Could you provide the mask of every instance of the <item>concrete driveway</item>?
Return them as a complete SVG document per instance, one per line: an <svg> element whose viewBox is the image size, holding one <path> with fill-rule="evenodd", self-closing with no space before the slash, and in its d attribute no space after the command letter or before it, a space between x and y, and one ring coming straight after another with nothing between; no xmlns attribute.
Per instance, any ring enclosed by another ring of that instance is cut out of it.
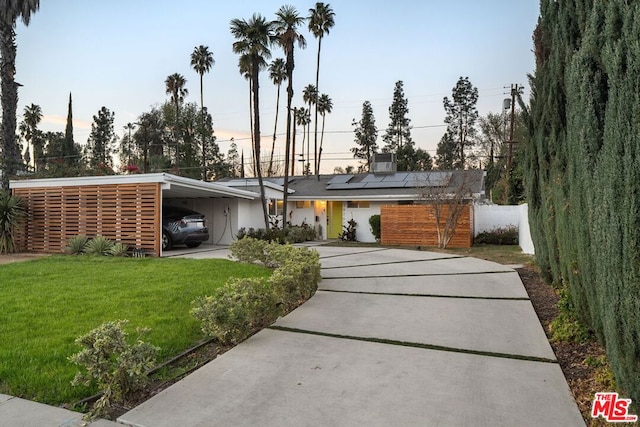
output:
<svg viewBox="0 0 640 427"><path fill-rule="evenodd" d="M318 293L301 307L117 420L121 423L140 427L189 426L574 426L585 425L517 273L498 264L465 257L395 249L319 247L323 278ZM228 252L215 250L209 256L226 256ZM205 252L199 252L189 256L205 257Z"/></svg>

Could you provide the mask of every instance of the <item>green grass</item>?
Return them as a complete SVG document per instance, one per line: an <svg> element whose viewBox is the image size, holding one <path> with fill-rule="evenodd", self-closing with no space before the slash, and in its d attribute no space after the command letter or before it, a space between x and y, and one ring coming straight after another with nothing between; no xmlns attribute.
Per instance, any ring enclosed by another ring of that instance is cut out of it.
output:
<svg viewBox="0 0 640 427"><path fill-rule="evenodd" d="M215 259L201 260L179 259L141 259L76 256L55 256L32 261L0 265L0 392L50 404L71 403L93 394L97 390L69 385L78 369L67 358L81 349L73 341L106 321L128 319L130 338L135 339L135 327L148 327L152 330L144 339L161 348L158 361L166 360L204 339L198 323L190 314L191 303L196 297L209 294L231 277L253 277L270 275L269 269Z"/></svg>

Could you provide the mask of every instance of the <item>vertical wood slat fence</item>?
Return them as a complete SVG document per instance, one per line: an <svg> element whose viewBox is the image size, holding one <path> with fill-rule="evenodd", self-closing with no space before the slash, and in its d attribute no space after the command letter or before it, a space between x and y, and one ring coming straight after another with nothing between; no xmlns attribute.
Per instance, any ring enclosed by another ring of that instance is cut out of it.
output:
<svg viewBox="0 0 640 427"><path fill-rule="evenodd" d="M429 205L390 205L381 207L381 244L386 245L417 246L438 246L437 224L434 212L434 207ZM472 244L473 232L472 207L470 203L465 207L458 221L455 232L448 247L470 248ZM448 213L448 206L444 206L441 222L444 223Z"/></svg>
<svg viewBox="0 0 640 427"><path fill-rule="evenodd" d="M31 252L56 253L63 252L68 239L78 235L93 237L100 235L112 240L137 248L141 248L150 255L160 256L160 203L161 189L159 183L146 183L142 184L120 184L29 188L14 189L13 193L24 200L27 216L24 228L18 239L18 244L21 249Z"/></svg>

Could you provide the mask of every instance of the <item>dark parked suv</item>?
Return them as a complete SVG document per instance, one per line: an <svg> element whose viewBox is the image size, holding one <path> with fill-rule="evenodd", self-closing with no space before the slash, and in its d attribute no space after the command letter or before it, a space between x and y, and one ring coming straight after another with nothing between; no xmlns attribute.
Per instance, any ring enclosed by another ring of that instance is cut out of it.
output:
<svg viewBox="0 0 640 427"><path fill-rule="evenodd" d="M162 234L162 250L169 250L175 245L183 244L189 247L195 247L200 246L203 241L207 241L209 237L205 216L197 212L182 207L170 206L163 206L162 211L162 223L163 227Z"/></svg>

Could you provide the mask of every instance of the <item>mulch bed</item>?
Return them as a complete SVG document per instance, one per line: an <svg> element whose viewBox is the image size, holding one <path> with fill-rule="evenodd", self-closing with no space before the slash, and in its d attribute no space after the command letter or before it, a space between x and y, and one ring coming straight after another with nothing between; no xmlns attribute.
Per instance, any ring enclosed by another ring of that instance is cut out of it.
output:
<svg viewBox="0 0 640 427"><path fill-rule="evenodd" d="M590 414L592 402L596 392L613 391L604 389L603 385L598 380L598 368L585 363L585 359L589 357L596 359L605 355L604 349L599 343L592 341L583 343L567 342L551 342L551 334L548 327L558 314L557 303L559 298L554 289L543 281L536 270L530 267L524 267L517 270L524 285L534 308L543 327L569 386L587 425L592 426L609 425L601 419L593 420Z"/></svg>

